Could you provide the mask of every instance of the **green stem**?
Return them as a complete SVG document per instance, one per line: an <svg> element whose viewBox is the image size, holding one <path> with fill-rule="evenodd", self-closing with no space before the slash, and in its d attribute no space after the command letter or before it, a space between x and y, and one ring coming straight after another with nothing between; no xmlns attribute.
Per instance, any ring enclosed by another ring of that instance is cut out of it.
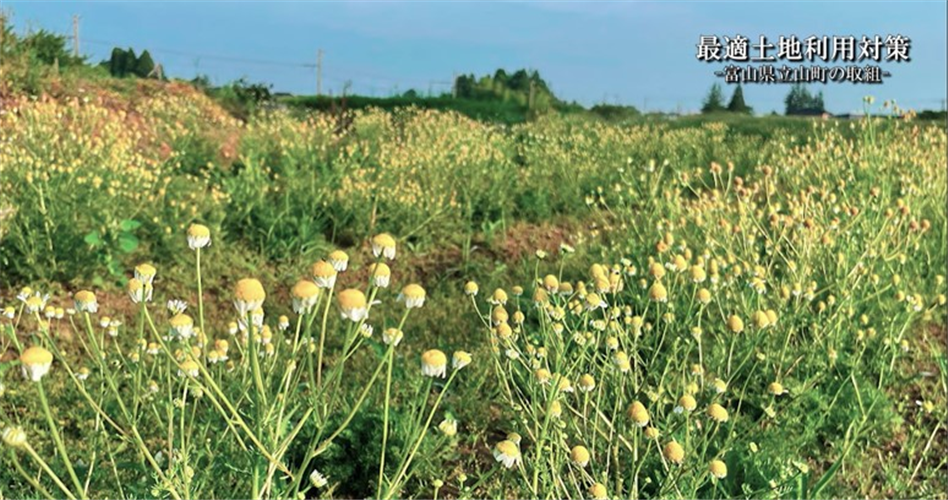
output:
<svg viewBox="0 0 948 500"><path fill-rule="evenodd" d="M81 498L86 498L83 487L76 474L69 458L65 447L56 425L49 407L48 402L41 380L37 384L41 402L53 438L61 457L65 464L71 480Z"/></svg>
<svg viewBox="0 0 948 500"><path fill-rule="evenodd" d="M399 483L404 476L412 460L423 440L427 429L428 429L444 395L447 391L455 377L460 370L454 370L450 376L435 402L423 427L422 427L418 437L394 481L390 483L390 487L384 498L388 500L392 498L398 488Z"/></svg>
<svg viewBox="0 0 948 500"><path fill-rule="evenodd" d="M331 306L334 292L334 287L330 289L330 290L324 310L322 318L319 344L317 357L316 376L316 386L317 388L321 386L321 381L322 363L328 316L329 310Z"/></svg>
<svg viewBox="0 0 948 500"><path fill-rule="evenodd" d="M49 466L36 452L28 442L24 446L26 450L30 455L51 478L53 481L63 492L70 500L76 500L76 498L66 486L62 482L57 475L53 472Z"/></svg>
<svg viewBox="0 0 948 500"><path fill-rule="evenodd" d="M205 329L203 299L202 277L201 266L201 248L196 248L196 272L198 295L199 324L201 331L206 337L207 333Z"/></svg>
<svg viewBox="0 0 948 500"><path fill-rule="evenodd" d="M385 360L387 367L383 419L383 431L379 465L379 473L376 498L381 498L384 476L384 470L387 444L389 427L389 419L390 399L392 372L394 352L394 341Z"/></svg>

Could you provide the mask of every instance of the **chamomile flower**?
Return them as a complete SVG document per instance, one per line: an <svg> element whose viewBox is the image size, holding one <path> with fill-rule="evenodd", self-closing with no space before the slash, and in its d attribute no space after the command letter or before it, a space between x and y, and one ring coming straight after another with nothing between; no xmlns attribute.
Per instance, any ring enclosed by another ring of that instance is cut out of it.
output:
<svg viewBox="0 0 948 500"><path fill-rule="evenodd" d="M727 319L726 324L728 330L734 333L741 333L744 329L744 322L738 315L732 315Z"/></svg>
<svg viewBox="0 0 948 500"><path fill-rule="evenodd" d="M690 275L692 282L697 283L702 283L706 280L707 274L703 267L693 265L690 269Z"/></svg>
<svg viewBox="0 0 948 500"><path fill-rule="evenodd" d="M508 297L507 293L502 289L498 287L487 301L493 305L504 305L507 303ZM536 290L541 290L540 288Z"/></svg>
<svg viewBox="0 0 948 500"><path fill-rule="evenodd" d="M588 493L592 499L597 500L608 500L608 494L606 486L602 483L596 482L589 487Z"/></svg>
<svg viewBox="0 0 948 500"><path fill-rule="evenodd" d="M638 401L635 401L628 407L627 414L632 421L639 427L644 427L648 425L650 419L649 412L642 403Z"/></svg>
<svg viewBox="0 0 948 500"><path fill-rule="evenodd" d="M723 423L728 421L729 417L727 410L724 407L717 403L713 403L707 407L707 412L708 416L713 420L719 423Z"/></svg>
<svg viewBox="0 0 948 500"><path fill-rule="evenodd" d="M788 392L780 382L774 381L768 385L767 392L775 396L779 396L787 393Z"/></svg>
<svg viewBox="0 0 948 500"><path fill-rule="evenodd" d="M598 309L602 309L608 307L608 304L598 294L594 293L588 293L585 298L585 306L586 310L592 311Z"/></svg>
<svg viewBox="0 0 948 500"><path fill-rule="evenodd" d="M318 260L312 267L311 272L314 282L319 288L330 289L334 287L338 271L329 263L323 260Z"/></svg>
<svg viewBox="0 0 948 500"><path fill-rule="evenodd" d="M631 369L631 365L627 354L623 351L617 351L613 356L613 360L616 366L621 373L628 373Z"/></svg>
<svg viewBox="0 0 948 500"><path fill-rule="evenodd" d="M397 346L401 341L403 337L403 332L396 328L387 328L382 334L382 338L383 342L387 345L392 345Z"/></svg>
<svg viewBox="0 0 948 500"><path fill-rule="evenodd" d="M40 381L49 371L52 365L53 357L51 353L43 347L37 346L32 346L23 351L20 357L21 366L21 370L24 377L34 382Z"/></svg>
<svg viewBox="0 0 948 500"><path fill-rule="evenodd" d="M189 377L194 378L198 377L199 373L199 366L196 361L189 359L180 364L179 369L177 373L179 377Z"/></svg>
<svg viewBox="0 0 948 500"><path fill-rule="evenodd" d="M522 438L520 434L515 432L511 432L507 434L506 439L512 442L519 447L522 441Z"/></svg>
<svg viewBox="0 0 948 500"><path fill-rule="evenodd" d="M491 313L491 323L495 326L499 325L503 323L507 323L509 319L509 314L503 306L499 305L493 307Z"/></svg>
<svg viewBox="0 0 948 500"><path fill-rule="evenodd" d="M438 429L447 437L454 437L457 433L457 421L450 415L446 415L445 419L438 425Z"/></svg>
<svg viewBox="0 0 948 500"><path fill-rule="evenodd" d="M148 263L144 263L135 267L134 272L134 277L139 280L145 285L152 285L155 277L157 273L157 269L152 265Z"/></svg>
<svg viewBox="0 0 948 500"><path fill-rule="evenodd" d="M378 288L386 288L390 285L391 275L391 270L388 265L383 262L377 262L379 263L374 263L369 266L369 271L373 281L373 285Z"/></svg>
<svg viewBox="0 0 948 500"><path fill-rule="evenodd" d="M679 400L677 405L674 409L675 413L691 412L695 410L697 405L695 398L690 394L683 394Z"/></svg>
<svg viewBox="0 0 948 500"><path fill-rule="evenodd" d="M509 469L520 464L522 459L521 453L519 447L513 442L509 440L505 440L498 443L495 446L493 453L495 460L503 464L507 468Z"/></svg>
<svg viewBox="0 0 948 500"><path fill-rule="evenodd" d="M472 296L476 296L479 290L476 282L472 281L468 281L464 286L464 291L465 295Z"/></svg>
<svg viewBox="0 0 948 500"><path fill-rule="evenodd" d="M211 244L210 231L208 227L200 224L191 224L187 231L187 239L189 248L194 250L206 247Z"/></svg>
<svg viewBox="0 0 948 500"><path fill-rule="evenodd" d="M142 302L147 302L151 300L152 296L152 289L150 286L146 287L141 281L135 278L131 278L126 285L126 290L131 300L134 304L138 304Z"/></svg>
<svg viewBox="0 0 948 500"><path fill-rule="evenodd" d="M278 319L278 327L280 331L286 331L290 326L289 318L285 315L281 315Z"/></svg>
<svg viewBox="0 0 948 500"><path fill-rule="evenodd" d="M454 351L452 358L452 366L454 370L459 370L470 364L472 361L472 357L470 353L463 351Z"/></svg>
<svg viewBox="0 0 948 500"><path fill-rule="evenodd" d="M425 376L437 378L438 377L442 378L446 377L447 362L447 358L443 351L435 349L431 349L422 354L422 371Z"/></svg>
<svg viewBox="0 0 948 500"><path fill-rule="evenodd" d="M559 281L557 277L551 274L544 276L542 283L543 287L550 293L556 293L559 288Z"/></svg>
<svg viewBox="0 0 948 500"><path fill-rule="evenodd" d="M2 432L2 439L4 443L12 448L20 448L27 444L27 436L24 430L19 426L7 426Z"/></svg>
<svg viewBox="0 0 948 500"><path fill-rule="evenodd" d="M396 241L389 233L382 233L373 237L371 242L372 252L375 257L383 256L390 261L396 258Z"/></svg>
<svg viewBox="0 0 948 500"><path fill-rule="evenodd" d="M225 339L216 339L213 344L214 345L214 349L220 353L221 361L226 361L228 358L227 354L229 350L229 342Z"/></svg>
<svg viewBox="0 0 948 500"><path fill-rule="evenodd" d="M584 469L588 464L590 460L590 452L586 447L581 445L577 445L572 448L570 454L571 461L576 465Z"/></svg>
<svg viewBox="0 0 948 500"><path fill-rule="evenodd" d="M567 377L558 374L557 379L558 377L557 386L559 391L562 392L572 393L574 390L570 381Z"/></svg>
<svg viewBox="0 0 948 500"><path fill-rule="evenodd" d="M246 278L238 281L235 288L235 299L234 303L240 317L244 319L250 312L261 308L266 297L266 294L262 285L259 280L251 278Z"/></svg>
<svg viewBox="0 0 948 500"><path fill-rule="evenodd" d="M403 288L402 293L398 296L398 300L403 302L408 309L423 307L425 301L426 295L425 289L416 284L409 284Z"/></svg>
<svg viewBox="0 0 948 500"><path fill-rule="evenodd" d="M362 291L355 289L346 289L339 293L337 300L343 318L348 319L353 322L359 322L367 318L368 314L368 306L366 297Z"/></svg>
<svg viewBox="0 0 948 500"><path fill-rule="evenodd" d="M555 419L559 419L562 414L562 406L558 400L551 401L549 413L551 417Z"/></svg>
<svg viewBox="0 0 948 500"><path fill-rule="evenodd" d="M341 250L335 250L328 255L327 259L330 264L337 272L337 273L346 271L348 267L349 257L347 253Z"/></svg>
<svg viewBox="0 0 948 500"><path fill-rule="evenodd" d="M709 467L709 471L711 475L720 480L726 478L727 474L727 468L726 464L722 461L718 459L710 460Z"/></svg>
<svg viewBox="0 0 948 500"><path fill-rule="evenodd" d="M76 310L80 312L96 313L98 310L98 305L97 300L93 292L86 290L81 290L75 294L74 298Z"/></svg>
<svg viewBox="0 0 948 500"><path fill-rule="evenodd" d="M291 289L292 301L292 306L294 313L303 315L309 314L318 302L319 294L319 288L313 281L303 279L298 281Z"/></svg>
<svg viewBox="0 0 948 500"><path fill-rule="evenodd" d="M174 315L181 314L187 309L188 305L186 301L178 299L171 299L166 303L166 307L171 314Z"/></svg>
<svg viewBox="0 0 948 500"><path fill-rule="evenodd" d="M663 449L663 454L666 459L671 462L678 465L682 464L685 457L685 453L683 447L678 442L673 440L666 444Z"/></svg>
<svg viewBox="0 0 948 500"><path fill-rule="evenodd" d="M45 307L46 303L48 299L48 295L41 296L38 292L36 294L29 297L25 299L25 303L26 309L29 314L35 314Z"/></svg>
<svg viewBox="0 0 948 500"><path fill-rule="evenodd" d="M78 369L76 373L76 378L80 380L81 381L85 381L91 374L91 370L87 367L83 366Z"/></svg>
<svg viewBox="0 0 948 500"><path fill-rule="evenodd" d="M328 484L328 479L321 473L317 470L314 469L309 476L309 480L313 487L318 488L322 488Z"/></svg>
<svg viewBox="0 0 948 500"><path fill-rule="evenodd" d="M170 333L175 336L181 339L188 339L194 334L194 325L193 320L190 316L183 314L178 314L171 318L169 322L171 328Z"/></svg>
<svg viewBox="0 0 948 500"><path fill-rule="evenodd" d="M660 281L656 281L650 286L648 293L649 298L654 301L659 302L667 302L668 298L668 293L664 285Z"/></svg>
<svg viewBox="0 0 948 500"><path fill-rule="evenodd" d="M582 392L589 392L595 389L596 385L595 379L592 375L587 373L581 376L578 382L578 386Z"/></svg>

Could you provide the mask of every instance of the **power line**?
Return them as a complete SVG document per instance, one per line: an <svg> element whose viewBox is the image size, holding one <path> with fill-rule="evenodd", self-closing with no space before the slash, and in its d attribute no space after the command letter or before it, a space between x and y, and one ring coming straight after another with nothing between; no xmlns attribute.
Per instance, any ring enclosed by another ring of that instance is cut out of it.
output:
<svg viewBox="0 0 948 500"><path fill-rule="evenodd" d="M150 50L157 53L161 53L192 57L196 57L235 63L257 65L284 67L295 67L313 69L317 66L311 63L265 60L213 54L206 54L181 50L156 47L149 47ZM100 45L118 47L124 45L117 42L98 39L84 39L85 42Z"/></svg>

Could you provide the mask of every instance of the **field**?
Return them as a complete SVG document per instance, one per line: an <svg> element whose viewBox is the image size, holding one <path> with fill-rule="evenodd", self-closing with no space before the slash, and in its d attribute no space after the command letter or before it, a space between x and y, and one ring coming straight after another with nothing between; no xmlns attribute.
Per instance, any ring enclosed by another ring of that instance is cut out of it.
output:
<svg viewBox="0 0 948 500"><path fill-rule="evenodd" d="M0 492L3 498L833 498L841 497L946 498L948 463L945 273L948 251L945 124L885 117L850 121L744 119L615 124L555 113L513 125L475 121L455 112L406 108L338 113L272 109L239 121L186 83L79 79L60 82L37 98L16 91L3 96L0 118L0 422Z"/></svg>

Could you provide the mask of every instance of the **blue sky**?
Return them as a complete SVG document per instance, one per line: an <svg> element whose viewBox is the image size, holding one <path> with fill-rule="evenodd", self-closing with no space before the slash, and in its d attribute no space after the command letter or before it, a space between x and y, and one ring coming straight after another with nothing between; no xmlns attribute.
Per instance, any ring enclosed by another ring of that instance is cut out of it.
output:
<svg viewBox="0 0 948 500"><path fill-rule="evenodd" d="M315 65L317 49L323 48L324 91L339 92L347 80L356 94L387 95L412 88L447 92L454 72L482 75L498 69L537 68L559 97L589 105L606 100L653 110L696 110L723 63L707 64L695 59L699 35L766 37L825 35L903 35L911 38L911 62L881 65L894 75L878 86L838 83L813 86L824 91L829 111L842 112L860 109L862 96L872 94L879 100L894 99L902 106L916 109L941 108L948 84L948 7L946 2L606 2L602 1L514 2L401 1L345 2L203 2L81 1L57 2L4 0L0 6L11 13L18 30L34 27L71 34L71 15L79 14L81 51L96 60L106 59L114 45L149 50L171 76L190 78L201 72L220 84L240 77L273 83L275 90L315 93ZM745 98L758 112L781 111L788 87L782 85L745 85Z"/></svg>

